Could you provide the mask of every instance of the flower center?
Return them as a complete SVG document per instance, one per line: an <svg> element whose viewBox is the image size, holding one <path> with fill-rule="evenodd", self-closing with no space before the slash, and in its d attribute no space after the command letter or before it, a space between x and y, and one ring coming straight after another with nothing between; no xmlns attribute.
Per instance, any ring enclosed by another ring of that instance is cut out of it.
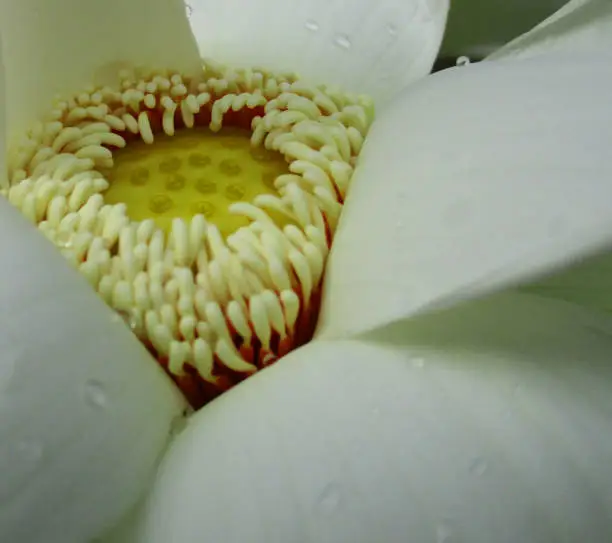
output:
<svg viewBox="0 0 612 543"><path fill-rule="evenodd" d="M174 73L125 73L119 89L92 87L77 95L56 103L48 117L32 128L9 156L10 188L3 194L18 207L85 277L108 305L118 312L196 408L311 338L316 322L325 263L354 168L373 117L372 101L328 87L307 85L292 74L275 74L262 70L235 70L205 61L201 78L193 78Z"/></svg>
<svg viewBox="0 0 612 543"><path fill-rule="evenodd" d="M190 130L181 130L170 136L165 134L157 135L153 147L141 141L135 141L113 153L114 166L105 177L111 182L105 194L105 201L110 204L126 203L128 216L135 221L154 219L156 224L170 234L173 219L178 217L188 221L196 214L203 214L208 222L214 222L225 238L242 226L248 226L248 218L232 214L228 210L233 202L250 201L260 194L279 195L273 183L278 176L288 173L288 165L280 154L261 148L252 148L250 144L251 131L243 128L225 127L216 135L206 127L197 127Z"/></svg>

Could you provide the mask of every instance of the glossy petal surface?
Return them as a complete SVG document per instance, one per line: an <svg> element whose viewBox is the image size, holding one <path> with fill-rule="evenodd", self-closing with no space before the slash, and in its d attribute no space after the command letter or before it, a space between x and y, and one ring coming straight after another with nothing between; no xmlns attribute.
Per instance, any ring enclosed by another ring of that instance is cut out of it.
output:
<svg viewBox="0 0 612 543"><path fill-rule="evenodd" d="M195 415L166 456L149 500L128 535L130 543L200 542L205 541L354 543L424 541L469 541L473 543L608 541L611 534L612 436L609 431L612 412L611 320L559 303L517 295L502 295L441 314L388 328L361 341L314 342L237 387Z"/></svg>
<svg viewBox="0 0 612 543"><path fill-rule="evenodd" d="M553 271L612 243L612 216L609 203L612 199L612 163L609 158L609 143L612 139L612 113L609 96L612 74L609 69L612 58L605 54L591 57L560 55L520 61L492 62L443 71L414 86L379 114L361 156L330 255L319 335L327 338L353 335L436 307L446 306Z"/></svg>
<svg viewBox="0 0 612 543"><path fill-rule="evenodd" d="M167 443L171 426L186 406L177 390L131 333L122 319L107 308L78 273L70 268L56 249L5 201L0 199L0 246L3 256L0 272L0 473L0 540L10 542L59 543L87 541L118 521L141 496Z"/></svg>
<svg viewBox="0 0 612 543"><path fill-rule="evenodd" d="M220 61L241 66L262 66L275 70L291 70L316 83L338 84L353 92L371 94L376 100L386 100L430 71L439 48L443 33L449 4L449 0L350 0L311 0L307 1L285 0L262 0L246 2L242 0L189 0L190 20L202 54Z"/></svg>
<svg viewBox="0 0 612 543"><path fill-rule="evenodd" d="M82 92L87 85L116 83L120 68L136 65L190 71L199 69L199 59L196 46L188 25L183 0L52 0L1 0L0 5L0 30L2 34L7 82L8 116L8 128L10 135L19 134L51 108L53 97L58 94Z"/></svg>

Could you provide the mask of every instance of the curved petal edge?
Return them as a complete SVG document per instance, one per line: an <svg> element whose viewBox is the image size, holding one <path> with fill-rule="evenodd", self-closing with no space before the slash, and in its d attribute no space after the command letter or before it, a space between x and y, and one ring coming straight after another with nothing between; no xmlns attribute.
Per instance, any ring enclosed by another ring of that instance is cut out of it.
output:
<svg viewBox="0 0 612 543"><path fill-rule="evenodd" d="M4 200L0 198L0 247L3 257L0 273L0 459L0 540L34 543L64 543L68 541L89 541L116 523L141 497L167 444L173 423L187 406L176 388L129 330L123 319L107 308L77 271L71 269L54 247Z"/></svg>
<svg viewBox="0 0 612 543"><path fill-rule="evenodd" d="M18 2L3 0L0 4L0 28L3 39L7 83L8 117L8 129L11 137L23 135L23 131L52 108L52 100L57 94L79 93L92 84L100 85L117 83L120 69L138 66L194 71L200 69L199 54L187 20L184 2L180 0L55 0L22 0Z"/></svg>
<svg viewBox="0 0 612 543"><path fill-rule="evenodd" d="M312 342L223 396L195 415L164 458L150 496L133 523L129 543L240 541L247 543L283 543L300 540L327 543L353 543L460 540L474 543L532 541L606 541L612 530L610 511L612 437L608 430L612 404L611 336L612 322L562 304L513 295L504 296L422 321L418 329L405 323L365 341Z"/></svg>
<svg viewBox="0 0 612 543"><path fill-rule="evenodd" d="M370 94L376 101L385 101L413 82L430 72L442 39L450 0L406 0L399 2L392 0L356 0L349 2L270 0L247 2L243 0L189 0L191 24L203 56L222 62L243 67L261 66L273 70L298 72L304 79L317 83L339 85L351 92Z"/></svg>
<svg viewBox="0 0 612 543"><path fill-rule="evenodd" d="M609 159L609 142L612 138L612 111L609 106L612 55L604 53L586 56L557 55L518 61L482 63L440 72L411 88L379 115L366 142L345 205L329 260L318 335L325 338L350 336L425 311L529 281L612 245L612 215L609 211L612 198L612 163Z"/></svg>
<svg viewBox="0 0 612 543"><path fill-rule="evenodd" d="M607 0L571 0L553 15L528 32L510 42L489 56L486 60L498 60L508 58L523 58L552 53L568 53L609 51L612 47L612 4Z"/></svg>

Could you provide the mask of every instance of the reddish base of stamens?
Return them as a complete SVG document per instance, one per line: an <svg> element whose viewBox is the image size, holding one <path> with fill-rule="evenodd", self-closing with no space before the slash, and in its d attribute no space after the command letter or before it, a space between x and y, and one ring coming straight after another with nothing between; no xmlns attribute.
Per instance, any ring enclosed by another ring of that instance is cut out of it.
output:
<svg viewBox="0 0 612 543"><path fill-rule="evenodd" d="M33 128L14 155L9 172L16 188L6 195L79 268L108 305L118 312L196 410L253 374L266 368L312 339L318 318L325 263L354 168L371 120L371 104L367 100L321 87L305 87L291 76L255 72L252 77L220 67L218 76L201 83L175 75L135 83L125 78L119 91L101 88L55 104L46 124ZM143 152L142 144L155 146L158 141L160 154ZM132 142L136 149L123 155L121 149ZM244 149L249 133L252 149Z"/></svg>
<svg viewBox="0 0 612 543"><path fill-rule="evenodd" d="M307 309L301 308L295 324L295 332L292 337L288 335L282 338L275 331L272 335L269 349L263 348L260 342L256 339L248 346L243 345L241 336L236 333L233 334L234 344L246 361L253 363L260 371L271 365L291 351L305 344L312 339L316 325L321 298L321 291L312 294L310 302ZM185 364L185 373L181 376L175 376L168 371L168 359L164 357L158 357L156 352L149 346L149 350L180 389L193 408L197 410L251 375L250 373L240 373L230 370L215 357L214 382L205 381L191 365Z"/></svg>
<svg viewBox="0 0 612 543"><path fill-rule="evenodd" d="M253 339L246 345L242 336L234 330L232 324L227 320L227 326L231 333L234 345L244 360L251 363L261 370L273 364L288 353L311 340L316 325L321 297L320 286L310 294L309 300L305 300L298 286L294 289L301 301L299 313L293 328L293 333L282 336L273 330L269 345L264 348L251 325ZM231 370L215 355L212 379L206 381L189 362L184 364L182 375L176 376L168 370L168 358L161 355L146 338L140 338L145 346L180 389L194 409L198 409L251 375L253 373L241 373ZM245 106L237 111L229 110L223 114L223 126L251 131L253 118L265 116L264 106L249 107ZM147 108L141 103L141 110L132 110L129 106L124 109L137 118L139 113L146 112L153 135L164 134L163 122L164 107L159 104L152 108ZM203 105L198 113L194 115L194 127L209 127L212 116L212 104L220 97L213 94L212 99L208 104ZM129 147L130 142L142 141L141 133L133 133L126 129L121 131L112 130L124 139ZM174 130L191 129L185 125L179 106L174 113ZM327 247L331 246L332 233L324 214ZM110 251L113 257L117 249L116 245ZM299 281L296 276L294 284L299 285ZM176 104L180 103L180 99L176 99ZM113 104L118 108L122 104ZM179 337L179 341L188 339Z"/></svg>
<svg viewBox="0 0 612 543"><path fill-rule="evenodd" d="M243 338L234 331L233 338L235 347L245 360L262 369L272 364L292 350L308 342L312 338L316 324L320 302L320 289L311 294L307 308L302 304L294 329L294 334L282 338L277 332L273 332L269 348L264 348L253 332L254 341L247 345L243 344ZM215 357L214 382L204 380L193 366L186 364L183 375L177 376L168 371L168 358L162 356L149 344L147 348L177 385L194 409L198 409L251 375L247 373L239 373L231 370ZM258 106L250 109L245 107L238 111L228 111L223 118L223 126L244 129L250 131L253 118L265 115L264 107ZM163 109L155 108L146 111L154 134L163 133L162 121ZM194 126L208 127L211 120L211 106L205 105L195 117ZM176 130L186 129L179 108L174 114L174 125ZM127 142L141 140L140 135L124 131L119 133ZM328 245L331 245L331 230L326 223L326 236ZM233 330L231 323L227 322L229 330Z"/></svg>
<svg viewBox="0 0 612 543"><path fill-rule="evenodd" d="M256 337L250 345L244 345L242 338L238 333L233 333L234 345L245 360L262 369L272 364L292 350L308 342L312 338L316 324L321 296L319 290L312 294L307 309L301 308L295 326L294 337L288 335L282 338L277 332L273 332L269 349L264 348ZM251 374L234 372L228 368L215 357L215 382L205 381L192 366L186 363L184 376L175 376L167 370L168 360L164 357L157 357L158 361L181 390L194 409L198 409L251 375ZM251 109L245 108L238 111L228 111L223 118L224 126L251 130L251 124L254 117L264 115L264 108L259 106ZM147 114L154 134L163 132L162 123L162 112L158 109L150 109ZM195 126L208 126L211 120L211 108L205 105L195 117ZM179 110L175 114L175 129L183 129L185 126ZM121 135L128 141L141 138L138 134L127 134L123 131ZM331 231L326 224L326 236L328 244L331 245ZM151 349L153 356L157 354ZM232 329L230 322L227 326Z"/></svg>

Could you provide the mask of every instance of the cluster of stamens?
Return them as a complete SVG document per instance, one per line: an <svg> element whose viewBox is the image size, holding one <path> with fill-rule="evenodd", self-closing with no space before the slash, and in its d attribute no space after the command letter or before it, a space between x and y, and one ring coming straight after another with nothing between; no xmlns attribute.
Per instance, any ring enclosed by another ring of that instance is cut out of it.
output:
<svg viewBox="0 0 612 543"><path fill-rule="evenodd" d="M310 339L315 326L325 263L353 170L373 117L373 103L365 97L350 95L331 87L307 85L292 74L274 74L261 69L232 69L205 61L202 73L194 77L162 72L123 73L120 89L91 87L71 99L57 100L47 119L36 124L9 156L10 187L2 192L37 227L88 280L105 302L125 318L132 330L169 373L196 407ZM156 136L207 126L216 133L226 126L251 128L250 146L277 153L286 160L287 171L276 177L271 193L257 195L251 201L231 203L229 212L245 217L247 224L224 236L216 225L202 214L174 218L167 232L151 218L135 222L124 203L111 204L104 197L112 182L113 153L138 139L154 146Z"/></svg>

